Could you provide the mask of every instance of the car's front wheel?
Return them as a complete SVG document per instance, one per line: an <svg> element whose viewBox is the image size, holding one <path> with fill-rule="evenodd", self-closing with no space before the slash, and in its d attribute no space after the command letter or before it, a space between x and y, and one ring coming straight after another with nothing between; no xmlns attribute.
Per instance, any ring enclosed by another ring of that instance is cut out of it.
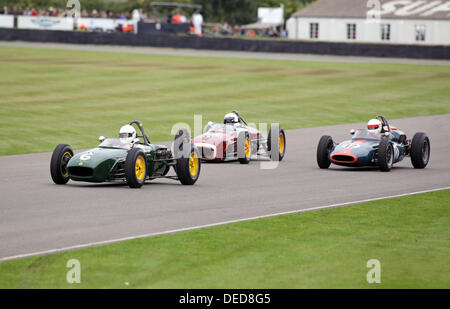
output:
<svg viewBox="0 0 450 309"><path fill-rule="evenodd" d="M72 148L68 145L64 144L59 144L55 149L52 155L50 167L51 176L55 184L64 185L62 184L67 184L70 178L67 166L70 160L73 156L73 152Z"/></svg>
<svg viewBox="0 0 450 309"><path fill-rule="evenodd" d="M144 153L141 149L137 148L132 148L129 152L126 159L125 166L125 174L127 183L130 188L140 188L144 185L147 175L147 163L146 158Z"/></svg>
<svg viewBox="0 0 450 309"><path fill-rule="evenodd" d="M389 172L392 168L394 160L394 151L392 143L390 142L388 138L383 138L380 143L379 145L378 154L378 164L381 171L385 172Z"/></svg>
<svg viewBox="0 0 450 309"><path fill-rule="evenodd" d="M319 142L317 150L317 161L319 168L323 169L327 169L329 168L331 164L330 155L334 148L334 144L333 140L331 136L322 136Z"/></svg>
<svg viewBox="0 0 450 309"><path fill-rule="evenodd" d="M177 159L175 167L176 172L180 182L184 185L194 185L197 181L200 175L201 165L201 161L199 156L195 148L192 145L189 157L182 157Z"/></svg>
<svg viewBox="0 0 450 309"><path fill-rule="evenodd" d="M238 159L241 165L242 164L249 164L251 159L251 146L250 137L248 133L249 132L240 132L237 142L237 147Z"/></svg>

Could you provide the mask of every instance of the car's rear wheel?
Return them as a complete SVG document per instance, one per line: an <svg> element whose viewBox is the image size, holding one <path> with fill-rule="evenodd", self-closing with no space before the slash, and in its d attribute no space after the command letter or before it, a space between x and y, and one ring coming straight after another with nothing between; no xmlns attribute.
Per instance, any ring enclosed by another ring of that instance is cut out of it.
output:
<svg viewBox="0 0 450 309"><path fill-rule="evenodd" d="M167 176L170 170L170 166L166 166L166 167L162 175L163 177Z"/></svg>
<svg viewBox="0 0 450 309"><path fill-rule="evenodd" d="M279 157L279 161L282 161L286 153L286 136L284 131L281 126L275 125L271 127L271 128L268 135L267 144L268 151L271 153L272 149L272 135L276 134L278 137L274 140L278 141L274 144L278 145L276 152L278 153Z"/></svg>
<svg viewBox="0 0 450 309"><path fill-rule="evenodd" d="M330 153L333 151L334 147L334 142L331 136L322 136L319 142L317 150L317 161L319 168L323 169L327 169L331 166Z"/></svg>
<svg viewBox="0 0 450 309"><path fill-rule="evenodd" d="M258 153L260 146L259 138L260 138L258 135L256 142L255 140L252 144L252 149L251 153L254 154L258 154Z"/></svg>
<svg viewBox="0 0 450 309"><path fill-rule="evenodd" d="M70 178L67 166L70 160L73 156L73 152L72 148L68 145L64 144L59 144L55 149L52 155L50 167L51 176L55 184L64 185L62 184L67 184Z"/></svg>
<svg viewBox="0 0 450 309"><path fill-rule="evenodd" d="M190 156L186 158L184 157L179 158L176 163L175 170L180 181L184 185L194 185L197 181L199 177L201 169L201 162L200 157L197 152L193 146L191 146Z"/></svg>
<svg viewBox="0 0 450 309"><path fill-rule="evenodd" d="M381 171L385 172L389 172L392 168L394 160L394 151L392 143L390 142L388 138L383 138L380 143L379 145L378 154L378 164Z"/></svg>
<svg viewBox="0 0 450 309"><path fill-rule="evenodd" d="M250 137L248 132L240 132L239 136L238 137L237 145L238 159L241 164L249 164L251 159L251 146Z"/></svg>
<svg viewBox="0 0 450 309"><path fill-rule="evenodd" d="M147 163L146 158L144 153L141 149L137 148L132 148L129 152L126 159L125 166L125 174L127 183L130 188L140 188L144 185L147 175Z"/></svg>
<svg viewBox="0 0 450 309"><path fill-rule="evenodd" d="M416 133L412 141L411 146L410 153L411 157L411 161L415 169L423 169L428 165L429 161L431 148L429 139L425 133L419 132L421 133Z"/></svg>
<svg viewBox="0 0 450 309"><path fill-rule="evenodd" d="M190 155L189 151L191 143L190 136L189 132L185 129L180 129L175 136L175 138L173 146L173 153L176 159L184 157L186 158ZM186 151L183 151L185 145L186 147Z"/></svg>

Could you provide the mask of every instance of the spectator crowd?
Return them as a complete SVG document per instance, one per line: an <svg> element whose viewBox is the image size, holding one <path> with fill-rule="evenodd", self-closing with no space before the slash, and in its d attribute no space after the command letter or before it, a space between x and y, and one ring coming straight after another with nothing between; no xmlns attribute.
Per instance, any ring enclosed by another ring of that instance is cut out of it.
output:
<svg viewBox="0 0 450 309"><path fill-rule="evenodd" d="M30 16L53 17L69 17L70 11L66 9L56 9L51 7L46 10L45 9L25 8L25 9L18 7L9 8L5 6L0 10L0 14L8 15L25 16ZM111 11L98 11L94 9L90 12L83 10L79 13L81 17L99 18L124 19L129 19L134 18L135 13L125 12L119 13L115 13ZM145 14L141 17L146 18Z"/></svg>
<svg viewBox="0 0 450 309"><path fill-rule="evenodd" d="M276 27L272 26L265 28L251 29L253 28L241 27L235 24L234 26L230 25L226 22L223 22L223 24L217 25L212 25L211 30L211 34L225 36L248 36L253 37L257 36L262 37L277 37L286 38L288 35L287 31L280 26Z"/></svg>
<svg viewBox="0 0 450 309"><path fill-rule="evenodd" d="M80 13L80 17L117 19L122 20L140 20L152 23L160 23L165 22L171 24L191 23L191 33L202 36L205 31L207 35L220 36L229 36L272 37L279 37L283 38L287 37L287 31L282 27L270 27L263 29L252 29L241 27L237 25L232 26L226 22L219 24L204 24L202 15L197 12L189 19L184 15L178 12L173 15L170 11L165 19L155 16L148 17L148 15L141 10L136 9L131 12L98 11L94 9L90 12L83 10ZM13 8L4 7L0 9L0 14L22 16L62 17L67 17L71 14L69 10L65 9L49 7L47 10L43 9L12 7ZM206 26L203 30L202 25Z"/></svg>

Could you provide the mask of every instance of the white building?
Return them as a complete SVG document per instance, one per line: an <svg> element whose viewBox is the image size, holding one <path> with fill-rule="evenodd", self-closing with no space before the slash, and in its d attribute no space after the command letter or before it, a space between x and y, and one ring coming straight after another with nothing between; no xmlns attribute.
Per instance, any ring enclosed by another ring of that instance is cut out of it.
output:
<svg viewBox="0 0 450 309"><path fill-rule="evenodd" d="M338 42L357 42L376 43L409 44L450 45L450 0L318 0L295 14L287 22L287 27L290 39L303 40L312 40Z"/></svg>

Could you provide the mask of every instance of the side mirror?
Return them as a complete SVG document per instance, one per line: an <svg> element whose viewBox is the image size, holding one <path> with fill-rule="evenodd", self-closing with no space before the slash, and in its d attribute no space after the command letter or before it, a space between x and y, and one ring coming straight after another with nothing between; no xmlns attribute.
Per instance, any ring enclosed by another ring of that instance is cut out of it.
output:
<svg viewBox="0 0 450 309"><path fill-rule="evenodd" d="M383 134L387 137L391 136L390 135L390 132L386 132Z"/></svg>
<svg viewBox="0 0 450 309"><path fill-rule="evenodd" d="M106 138L104 136L100 136L99 139L100 143L103 143L104 142Z"/></svg>
<svg viewBox="0 0 450 309"><path fill-rule="evenodd" d="M210 120L208 123L208 126L212 126L213 124L212 120L211 122Z"/></svg>
<svg viewBox="0 0 450 309"><path fill-rule="evenodd" d="M351 135L353 135L357 132L356 131L355 129L351 129L350 132Z"/></svg>

